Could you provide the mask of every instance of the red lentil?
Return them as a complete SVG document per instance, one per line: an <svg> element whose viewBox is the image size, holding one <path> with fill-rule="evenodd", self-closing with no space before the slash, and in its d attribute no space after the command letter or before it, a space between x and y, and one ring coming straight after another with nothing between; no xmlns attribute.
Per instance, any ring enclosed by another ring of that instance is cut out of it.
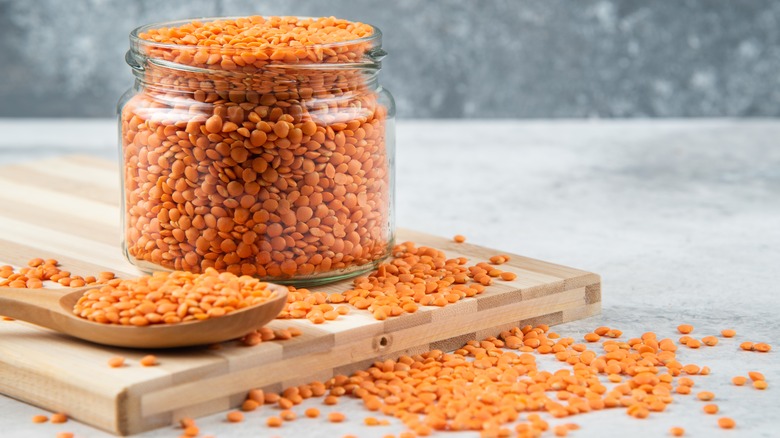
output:
<svg viewBox="0 0 780 438"><path fill-rule="evenodd" d="M672 427L669 432L670 434L671 435L677 437L684 436L685 432L684 428L680 427Z"/></svg>
<svg viewBox="0 0 780 438"><path fill-rule="evenodd" d="M259 406L263 405L265 402L265 398L264 391L261 389L253 389L248 392L247 396L247 400L249 400L253 401Z"/></svg>
<svg viewBox="0 0 780 438"><path fill-rule="evenodd" d="M687 341L686 346L689 348L693 349L697 349L701 347L701 343L699 340L695 339L691 339Z"/></svg>
<svg viewBox="0 0 780 438"><path fill-rule="evenodd" d="M64 423L68 421L68 417L66 414L62 413L56 413L52 415L50 419L51 423L58 424Z"/></svg>
<svg viewBox="0 0 780 438"><path fill-rule="evenodd" d="M195 425L191 425L184 428L184 435L189 437L193 437L197 436L200 432L199 428Z"/></svg>
<svg viewBox="0 0 780 438"><path fill-rule="evenodd" d="M682 334L689 334L693 331L694 327L692 325L686 324L682 324L677 327L677 330Z"/></svg>
<svg viewBox="0 0 780 438"><path fill-rule="evenodd" d="M728 417L720 417L717 422L719 426L720 427L724 429L730 429L735 428L736 424L734 420Z"/></svg>
<svg viewBox="0 0 780 438"><path fill-rule="evenodd" d="M139 362L143 367L155 366L158 364L156 355L147 355L143 357L142 357Z"/></svg>
<svg viewBox="0 0 780 438"><path fill-rule="evenodd" d="M107 362L110 367L115 368L123 367L125 364L125 358L120 356L116 356L111 358Z"/></svg>
<svg viewBox="0 0 780 438"><path fill-rule="evenodd" d="M244 415L239 411L232 411L227 414L226 418L228 422L236 423L237 422L242 422L244 418Z"/></svg>
<svg viewBox="0 0 780 438"><path fill-rule="evenodd" d="M709 414L713 414L713 415L718 413L719 409L718 405L714 404L708 404L702 407L705 413Z"/></svg>
<svg viewBox="0 0 780 438"><path fill-rule="evenodd" d="M707 391L703 391L699 393L698 392L697 397L698 399L704 401L709 401L713 399L714 399L715 395L711 392Z"/></svg>
<svg viewBox="0 0 780 438"><path fill-rule="evenodd" d="M736 331L732 329L725 329L721 331L721 335L726 338L731 338L735 336L736 335Z"/></svg>
<svg viewBox="0 0 780 438"><path fill-rule="evenodd" d="M765 343L756 343L753 347L754 350L760 352L765 353L770 351L771 350L771 346L769 344Z"/></svg>
<svg viewBox="0 0 780 438"><path fill-rule="evenodd" d="M717 345L718 341L718 339L714 336L706 336L701 339L702 343L708 346L713 346Z"/></svg>
<svg viewBox="0 0 780 438"><path fill-rule="evenodd" d="M48 421L48 417L44 415L36 415L32 417L32 422L35 423L44 423Z"/></svg>
<svg viewBox="0 0 780 438"><path fill-rule="evenodd" d="M339 423L344 421L345 419L345 415L339 412L330 412L328 415L328 421L335 423Z"/></svg>
<svg viewBox="0 0 780 438"><path fill-rule="evenodd" d="M589 342L597 342L601 337L597 334L593 333L589 333L584 336L584 339Z"/></svg>

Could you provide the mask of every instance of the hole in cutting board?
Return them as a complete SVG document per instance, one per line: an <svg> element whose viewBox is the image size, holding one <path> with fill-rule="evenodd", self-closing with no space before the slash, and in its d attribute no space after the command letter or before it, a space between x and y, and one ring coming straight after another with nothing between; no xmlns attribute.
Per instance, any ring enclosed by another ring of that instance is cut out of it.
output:
<svg viewBox="0 0 780 438"><path fill-rule="evenodd" d="M384 334L378 336L374 338L373 343L373 347L375 351L381 351L387 349L391 345L392 341L392 336L388 334Z"/></svg>

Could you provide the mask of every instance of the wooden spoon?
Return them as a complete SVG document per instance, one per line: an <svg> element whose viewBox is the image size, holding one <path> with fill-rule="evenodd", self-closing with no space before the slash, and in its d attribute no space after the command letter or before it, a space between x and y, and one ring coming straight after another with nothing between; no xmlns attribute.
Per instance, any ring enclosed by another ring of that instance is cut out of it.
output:
<svg viewBox="0 0 780 438"><path fill-rule="evenodd" d="M77 338L100 344L122 347L141 348L166 348L210 344L238 338L266 324L278 316L286 303L288 288L270 283L269 288L277 292L277 297L263 303L236 311L223 316L199 321L191 321L174 324L157 324L141 327L97 323L74 315L72 311L75 304L85 291L98 286L62 289L32 289L0 288L0 314L48 328Z"/></svg>

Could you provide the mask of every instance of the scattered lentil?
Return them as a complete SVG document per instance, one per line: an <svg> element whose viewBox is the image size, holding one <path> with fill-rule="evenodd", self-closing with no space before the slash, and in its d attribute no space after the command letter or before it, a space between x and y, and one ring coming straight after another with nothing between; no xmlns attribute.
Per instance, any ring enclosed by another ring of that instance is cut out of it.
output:
<svg viewBox="0 0 780 438"><path fill-rule="evenodd" d="M156 355L147 355L143 357L142 357L139 362L142 366L146 367L155 366L158 364Z"/></svg>
<svg viewBox="0 0 780 438"><path fill-rule="evenodd" d="M719 409L718 405L714 404L708 404L702 407L705 413L709 414L713 414L713 415L718 413Z"/></svg>
<svg viewBox="0 0 780 438"><path fill-rule="evenodd" d="M55 424L59 424L64 423L68 421L68 417L66 414L62 413L56 413L52 415L50 419L51 423Z"/></svg>
<svg viewBox="0 0 780 438"><path fill-rule="evenodd" d="M189 426L185 427L183 432L185 436L192 437L193 437L197 436L200 432L199 428L193 424Z"/></svg>
<svg viewBox="0 0 780 438"><path fill-rule="evenodd" d="M242 403L241 410L245 412L248 412L256 410L260 405L256 401L251 399L247 399Z"/></svg>
<svg viewBox="0 0 780 438"><path fill-rule="evenodd" d="M764 353L768 352L771 350L771 346L769 344L765 343L755 343L753 347L754 351L756 351Z"/></svg>
<svg viewBox="0 0 780 438"><path fill-rule="evenodd" d="M717 345L718 341L718 339L714 336L706 336L701 339L702 343L708 346L713 346Z"/></svg>
<svg viewBox="0 0 780 438"><path fill-rule="evenodd" d="M693 349L697 349L701 347L701 343L699 340L695 339L689 339L685 345L689 348Z"/></svg>
<svg viewBox="0 0 780 438"><path fill-rule="evenodd" d="M125 364L125 358L120 356L116 356L111 358L107 362L110 367L115 368L123 367Z"/></svg>
<svg viewBox="0 0 780 438"><path fill-rule="evenodd" d="M689 334L693 331L694 327L692 325L686 324L682 324L677 327L677 330L682 334Z"/></svg>
<svg viewBox="0 0 780 438"><path fill-rule="evenodd" d="M724 429L730 429L735 428L736 424L734 420L728 417L720 417L717 422L719 426L720 427Z"/></svg>
<svg viewBox="0 0 780 438"><path fill-rule="evenodd" d="M601 337L597 334L593 333L589 333L585 335L584 334L584 339L589 342L597 342Z"/></svg>
<svg viewBox="0 0 780 438"><path fill-rule="evenodd" d="M766 389L768 386L767 382L763 380L753 381L753 385L755 389L762 390Z"/></svg>
<svg viewBox="0 0 780 438"><path fill-rule="evenodd" d="M345 415L339 412L330 412L328 415L328 421L335 423L339 423L344 421L345 419Z"/></svg>
<svg viewBox="0 0 780 438"><path fill-rule="evenodd" d="M230 422L234 423L243 421L244 417L244 415L239 411L232 411L227 414L226 418L228 422Z"/></svg>

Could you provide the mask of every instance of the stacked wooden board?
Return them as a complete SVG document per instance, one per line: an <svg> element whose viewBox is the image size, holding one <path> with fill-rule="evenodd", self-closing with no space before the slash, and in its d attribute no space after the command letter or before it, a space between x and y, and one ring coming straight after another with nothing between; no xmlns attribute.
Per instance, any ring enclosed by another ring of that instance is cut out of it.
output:
<svg viewBox="0 0 780 438"><path fill-rule="evenodd" d="M155 352L161 364L154 367L141 367L137 361L149 351L123 350L90 344L18 321L0 321L0 392L53 411L64 411L76 419L117 434L131 434L168 425L183 415L197 416L224 410L240 404L249 388L261 387L276 391L287 385L325 379L361 368L377 360L436 349L451 350L471 339L481 339L516 325L544 323L552 325L596 315L601 309L600 277L592 273L512 254L511 261L500 268L518 274L517 280L497 282L482 294L444 307L422 307L418 312L380 321L357 309L335 321L316 326L306 320L274 320L272 328L298 327L304 334L289 340L265 342L251 348L229 341L216 350L204 347ZM140 273L123 258L119 246L119 190L116 164L91 157L68 157L0 168L0 263L22 266L32 257L56 258L69 271L84 275L108 270L129 278ZM450 257L464 256L474 263L504 252L401 229L397 238L444 250ZM106 361L115 354L127 357L129 366L116 369L107 366ZM349 289L349 281L314 288L319 291L334 292Z"/></svg>

